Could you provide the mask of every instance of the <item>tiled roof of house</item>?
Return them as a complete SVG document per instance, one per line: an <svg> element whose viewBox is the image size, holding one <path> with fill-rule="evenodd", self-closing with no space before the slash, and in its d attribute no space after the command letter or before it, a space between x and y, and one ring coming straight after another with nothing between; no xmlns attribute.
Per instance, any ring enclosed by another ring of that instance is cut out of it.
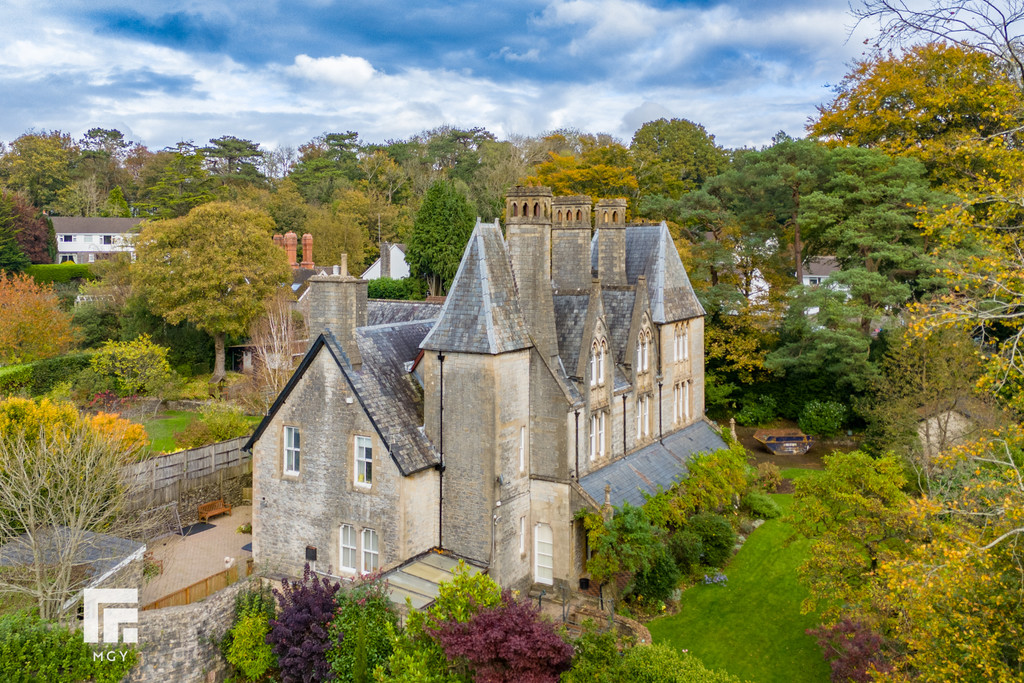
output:
<svg viewBox="0 0 1024 683"><path fill-rule="evenodd" d="M625 226L626 278L628 284L635 285L639 275L645 275L648 283L652 321L659 324L703 316L705 312L696 297L666 223L656 225ZM591 256L593 268L597 268L597 249L599 229L592 238Z"/></svg>
<svg viewBox="0 0 1024 683"><path fill-rule="evenodd" d="M114 234L126 233L143 221L143 218L108 217L69 217L53 216L49 218L53 221L55 233Z"/></svg>
<svg viewBox="0 0 1024 683"><path fill-rule="evenodd" d="M466 248L462 260L436 324L423 341L421 348L441 351L488 354L497 354L528 348L532 345L519 304L509 261L499 225L477 222Z"/></svg>
<svg viewBox="0 0 1024 683"><path fill-rule="evenodd" d="M421 301L410 301L369 299L367 305L368 325L373 326L382 324L426 320L432 320L438 318L441 308L441 304Z"/></svg>
<svg viewBox="0 0 1024 683"><path fill-rule="evenodd" d="M360 401L369 414L403 473L407 474L433 466L438 462L436 453L420 427L423 423L423 397L413 377L405 368L406 363L414 360L419 352L419 345L435 321L430 320L397 323L357 328L356 339L363 362L358 373L346 369L353 381Z"/></svg>
<svg viewBox="0 0 1024 683"><path fill-rule="evenodd" d="M725 443L708 423L699 421L643 448L611 464L581 478L580 483L586 492L597 502L603 502L605 485L611 485L611 504L617 508L624 502L640 507L645 502L643 493L654 494L659 486L666 489L687 475L687 464L694 455L701 452L712 452L726 447Z"/></svg>
<svg viewBox="0 0 1024 683"><path fill-rule="evenodd" d="M580 354L583 333L587 318L589 299L589 294L579 295L557 295L553 296L556 330L559 352L563 364L570 375L574 373Z"/></svg>
<svg viewBox="0 0 1024 683"><path fill-rule="evenodd" d="M72 547L71 528L60 526L36 532L36 541L46 564L56 565L71 559L75 565L82 565L90 579L98 579L124 561L145 549L145 545L136 541L98 532L83 531L74 558L68 558L67 554ZM11 539L0 548L0 566L19 566L33 563L33 550L25 534Z"/></svg>
<svg viewBox="0 0 1024 683"><path fill-rule="evenodd" d="M602 293L604 316L611 338L611 344L615 354L614 358L615 362L620 364L625 362L625 353L636 295L635 291L627 290L614 290L604 289Z"/></svg>

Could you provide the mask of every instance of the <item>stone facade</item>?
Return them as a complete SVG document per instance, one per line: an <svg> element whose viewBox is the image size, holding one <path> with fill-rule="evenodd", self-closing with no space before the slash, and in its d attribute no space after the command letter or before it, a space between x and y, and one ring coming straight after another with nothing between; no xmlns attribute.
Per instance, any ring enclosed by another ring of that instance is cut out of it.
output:
<svg viewBox="0 0 1024 683"><path fill-rule="evenodd" d="M444 306L429 319L367 326L366 283L345 273L311 278L312 333L323 331L249 444L254 454L254 554L258 567L295 576L315 548L316 569L345 575L364 570L365 542L376 543L378 566L384 570L435 547L483 564L502 586L527 590L533 583L575 586L584 573L585 537L574 515L580 508L599 509L607 485L612 505L683 475L691 453L723 444L703 420L703 316L666 225L627 226L625 199L600 200L593 211L590 197L553 197L547 188L514 188L507 196L505 235L497 223L476 225ZM373 484L361 485L356 470L360 444L372 444ZM298 471L288 473L288 429L301 435ZM364 529L372 529L376 539L363 538Z"/></svg>

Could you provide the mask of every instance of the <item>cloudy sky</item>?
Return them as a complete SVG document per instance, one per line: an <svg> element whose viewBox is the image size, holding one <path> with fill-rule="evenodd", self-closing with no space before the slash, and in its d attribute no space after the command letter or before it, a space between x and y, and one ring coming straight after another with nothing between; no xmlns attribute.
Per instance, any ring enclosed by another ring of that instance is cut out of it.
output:
<svg viewBox="0 0 1024 683"><path fill-rule="evenodd" d="M210 0L175 2L145 0L0 0L0 139L8 141L29 130L61 129L77 137L93 126L117 129L156 150L186 138L200 143L225 134L255 140L267 148L298 145L323 132L355 130L366 143L402 138L447 123L462 127L483 126L502 139L511 134L533 135L563 127L610 133L627 143L641 123L663 117L686 118L702 124L724 146L763 145L780 129L801 136L807 119L864 49L862 33L849 37L848 0L503 0L437 2L433 0Z"/></svg>

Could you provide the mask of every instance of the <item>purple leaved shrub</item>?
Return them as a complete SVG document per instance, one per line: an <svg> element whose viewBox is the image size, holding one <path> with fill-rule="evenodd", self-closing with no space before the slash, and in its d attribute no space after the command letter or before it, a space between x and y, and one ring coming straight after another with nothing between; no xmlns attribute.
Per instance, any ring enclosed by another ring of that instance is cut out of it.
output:
<svg viewBox="0 0 1024 683"><path fill-rule="evenodd" d="M326 655L332 644L328 629L337 607L335 596L340 587L339 583L315 576L307 562L301 581L290 582L286 579L282 580L281 591L273 590L279 606L277 619L270 619L270 632L266 638L277 658L283 683L309 683L332 680L333 674Z"/></svg>
<svg viewBox="0 0 1024 683"><path fill-rule="evenodd" d="M808 629L807 633L815 637L832 669L831 680L835 683L845 683L850 680L859 683L867 683L872 680L871 671L876 671L883 674L892 672L892 667L885 656L883 638L863 623L848 617L831 626L821 626L816 629Z"/></svg>

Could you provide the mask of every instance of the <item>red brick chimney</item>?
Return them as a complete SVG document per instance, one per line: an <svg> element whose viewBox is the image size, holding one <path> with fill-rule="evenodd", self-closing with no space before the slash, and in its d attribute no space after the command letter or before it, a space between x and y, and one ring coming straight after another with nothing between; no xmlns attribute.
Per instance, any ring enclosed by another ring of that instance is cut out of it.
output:
<svg viewBox="0 0 1024 683"><path fill-rule="evenodd" d="M284 240L283 236L278 234L273 234L273 241L274 245L284 250Z"/></svg>
<svg viewBox="0 0 1024 683"><path fill-rule="evenodd" d="M314 266L313 251L313 238L311 234L307 233L302 236L302 258L301 267L305 269L312 269Z"/></svg>
<svg viewBox="0 0 1024 683"><path fill-rule="evenodd" d="M298 267L297 260L297 235L293 232L289 231L284 236L285 248L289 265L294 269Z"/></svg>

